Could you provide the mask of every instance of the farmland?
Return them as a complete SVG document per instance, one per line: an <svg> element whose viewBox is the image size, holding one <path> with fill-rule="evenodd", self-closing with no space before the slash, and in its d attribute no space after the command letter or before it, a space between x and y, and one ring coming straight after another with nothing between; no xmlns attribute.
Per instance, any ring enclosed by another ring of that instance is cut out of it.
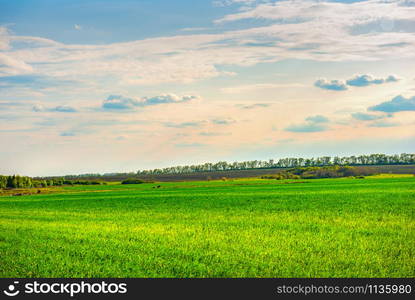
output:
<svg viewBox="0 0 415 300"><path fill-rule="evenodd" d="M247 179L151 183L128 185L113 184L96 186L61 187L54 192L20 196L0 196L0 277L415 277L415 177L411 175L384 175L356 179L352 178L296 180Z"/></svg>
<svg viewBox="0 0 415 300"><path fill-rule="evenodd" d="M137 177L144 180L165 182L178 181L200 181L212 179L220 179L224 177L237 179L238 178L251 178L269 174L273 174L285 171L288 168L261 168L257 169L234 170L195 172L176 174L144 174L136 175L135 173L131 173L96 176L83 176L82 178L86 180L101 180L117 182L132 177ZM411 174L415 174L415 165L410 164L408 165L381 165L359 166L355 166L356 169L364 169L373 171L375 173ZM70 179L77 179L77 177L67 176Z"/></svg>

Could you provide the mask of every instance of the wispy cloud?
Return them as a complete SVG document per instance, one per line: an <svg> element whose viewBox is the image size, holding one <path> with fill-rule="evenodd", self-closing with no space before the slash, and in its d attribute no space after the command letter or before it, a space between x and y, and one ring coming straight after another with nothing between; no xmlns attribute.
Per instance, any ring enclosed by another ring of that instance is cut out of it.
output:
<svg viewBox="0 0 415 300"><path fill-rule="evenodd" d="M216 21L217 23L230 22L246 19L290 20L300 15L303 17L297 22L313 24L316 21L331 23L334 25L361 25L370 23L374 20L381 20L383 16L389 16L389 19L397 18L407 20L411 20L413 10L411 5L404 1L391 1L385 2L380 0L362 1L351 3L334 2L313 0L283 1L243 1L245 0L235 1L222 1L229 4L237 2L256 4L251 9L247 9L234 14L230 14ZM331 22L336 19L335 23Z"/></svg>
<svg viewBox="0 0 415 300"><path fill-rule="evenodd" d="M304 133L319 132L327 130L326 126L320 125L322 124L310 123L303 123L305 124L292 125L285 128L285 131L300 133Z"/></svg>
<svg viewBox="0 0 415 300"><path fill-rule="evenodd" d="M200 132L199 135L202 136L209 137L222 136L226 136L231 135L231 133L217 132Z"/></svg>
<svg viewBox="0 0 415 300"><path fill-rule="evenodd" d="M305 120L310 122L313 123L325 123L329 122L329 119L327 117L320 115L314 115L316 116L311 116L306 118Z"/></svg>
<svg viewBox="0 0 415 300"><path fill-rule="evenodd" d="M237 5L252 6L257 5L263 3L268 3L271 1L269 0L215 0L211 3L215 6L218 7L224 7L236 4Z"/></svg>
<svg viewBox="0 0 415 300"><path fill-rule="evenodd" d="M78 110L70 106L65 105L61 105L54 107L46 108L42 105L38 104L36 104L32 107L32 111L37 112L54 112L71 113L78 112Z"/></svg>
<svg viewBox="0 0 415 300"><path fill-rule="evenodd" d="M181 122L177 123L171 122L163 122L164 126L168 127L177 128L200 127L207 124L220 125L224 126L225 125L230 125L236 122L234 119L230 118L214 118L216 119L208 120L193 121L185 122Z"/></svg>
<svg viewBox="0 0 415 300"><path fill-rule="evenodd" d="M406 42L402 42L398 43L392 43L380 44L379 47L393 48L396 47L411 46Z"/></svg>
<svg viewBox="0 0 415 300"><path fill-rule="evenodd" d="M50 111L63 112L68 113L77 112L77 109L73 108L74 107L63 105L65 106L57 106L51 109Z"/></svg>
<svg viewBox="0 0 415 300"><path fill-rule="evenodd" d="M255 104L245 105L237 105L237 106L242 108L245 109L250 109L261 108L265 108L270 106L270 104L266 103L253 103Z"/></svg>
<svg viewBox="0 0 415 300"><path fill-rule="evenodd" d="M193 95L188 95L180 96L173 94L166 94L158 96L150 97L144 97L137 100L137 99L130 98L119 95L110 95L107 99L103 101L102 106L103 109L112 110L133 110L138 107L142 107L173 103L181 103L188 102L192 100L201 99L197 96Z"/></svg>
<svg viewBox="0 0 415 300"><path fill-rule="evenodd" d="M194 127L198 127L202 126L204 122L201 122L196 121L192 122L188 122L176 123L168 122L164 123L164 126L168 127L177 128L183 128Z"/></svg>
<svg viewBox="0 0 415 300"><path fill-rule="evenodd" d="M103 109L114 110L133 110L135 106L139 106L140 102L140 101L131 98L120 96L122 95L109 95L106 100L103 101L102 106Z"/></svg>
<svg viewBox="0 0 415 300"><path fill-rule="evenodd" d="M24 103L15 102L11 102L7 101L6 102L2 101L0 101L0 107L4 109L4 108L13 107L18 107L24 105Z"/></svg>
<svg viewBox="0 0 415 300"><path fill-rule="evenodd" d="M80 80L54 78L50 76L39 75L35 74L21 74L10 76L1 76L0 72L0 88L5 88L16 87L20 90L22 87L34 89L43 89L52 87L57 86L72 86L75 84L81 84ZM0 61L0 68L2 67Z"/></svg>
<svg viewBox="0 0 415 300"><path fill-rule="evenodd" d="M329 122L329 120L327 117L320 115L314 115L316 116L312 116L305 118L306 123L292 125L285 128L285 131L299 133L308 133L325 131L329 128L324 124Z"/></svg>
<svg viewBox="0 0 415 300"><path fill-rule="evenodd" d="M60 136L65 137L72 137L76 135L74 132L62 132L60 135Z"/></svg>
<svg viewBox="0 0 415 300"><path fill-rule="evenodd" d="M12 76L16 75L29 74L33 72L34 71L31 65L26 63L22 59L18 59L9 55L4 54L0 52L0 76ZM2 44L6 44L6 42L0 40L0 45Z"/></svg>
<svg viewBox="0 0 415 300"><path fill-rule="evenodd" d="M387 115L378 115L363 113L358 112L356 113L352 113L351 116L355 119L361 121L371 121L376 120L383 119L387 117Z"/></svg>
<svg viewBox="0 0 415 300"><path fill-rule="evenodd" d="M382 128L391 127L395 127L400 125L399 123L383 121L377 121L372 123L371 123L367 126L372 127L378 127Z"/></svg>
<svg viewBox="0 0 415 300"><path fill-rule="evenodd" d="M219 125L228 125L232 124L236 122L234 119L228 118L217 118L210 121L213 123Z"/></svg>

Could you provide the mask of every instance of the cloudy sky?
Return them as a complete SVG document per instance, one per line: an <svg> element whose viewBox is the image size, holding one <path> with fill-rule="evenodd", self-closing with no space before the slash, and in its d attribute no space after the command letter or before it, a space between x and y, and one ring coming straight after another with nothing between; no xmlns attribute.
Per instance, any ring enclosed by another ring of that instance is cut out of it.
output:
<svg viewBox="0 0 415 300"><path fill-rule="evenodd" d="M0 174L55 175L81 173L130 171L181 164L290 157L412 152L415 148L415 0L328 1L298 0L290 1L254 0L137 0L133 1L99 0L24 0L18 1L0 0Z"/></svg>

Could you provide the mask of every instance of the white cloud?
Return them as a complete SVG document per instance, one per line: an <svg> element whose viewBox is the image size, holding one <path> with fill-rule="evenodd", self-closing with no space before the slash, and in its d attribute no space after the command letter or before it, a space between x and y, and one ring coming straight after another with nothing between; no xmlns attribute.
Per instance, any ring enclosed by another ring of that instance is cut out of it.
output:
<svg viewBox="0 0 415 300"><path fill-rule="evenodd" d="M0 76L10 76L27 74L33 72L33 68L28 64L23 61L23 60L15 58L11 56L0 53Z"/></svg>
<svg viewBox="0 0 415 300"><path fill-rule="evenodd" d="M0 76L24 74L31 72L36 74L68 79L82 78L93 83L105 78L118 85L147 85L165 83L188 83L215 77L232 75L217 66L250 66L260 63L275 62L287 59L303 59L321 61L364 61L414 57L415 49L415 37L414 33L397 30L377 31L361 34L353 34L353 26L369 24L381 20L415 20L415 7L406 5L403 1L386 1L372 0L348 4L333 2L298 0L255 5L259 2L241 1L247 3L251 3L252 7L217 20L218 24L251 18L263 18L276 21L276 24L214 34L191 34L168 37L151 38L142 40L104 45L85 45L63 44L45 38L16 36L4 29L0 29L0 40L1 58ZM15 41L19 41L19 47L13 48ZM393 52L385 45L393 45Z"/></svg>
<svg viewBox="0 0 415 300"><path fill-rule="evenodd" d="M271 4L261 4L251 9L228 15L215 21L219 24L248 19L266 19L276 22L272 25L245 30L245 36L249 31L255 33L263 39L276 40L276 45L285 57L292 57L319 60L339 61L350 60L374 60L391 57L391 50L384 44L395 45L394 57L413 57L415 39L411 32L406 32L397 27L387 28L383 31L378 28L365 34L353 34L353 27L358 26L365 26L377 21L383 24L399 24L398 20L405 20L408 25L415 20L415 7L401 5L403 1L384 1L372 0L353 3L349 4L345 3L301 0L297 1L281 1Z"/></svg>
<svg viewBox="0 0 415 300"><path fill-rule="evenodd" d="M36 112L41 112L45 110L45 109L42 105L38 104L35 104L32 108L33 111Z"/></svg>
<svg viewBox="0 0 415 300"><path fill-rule="evenodd" d="M261 3L267 3L271 1L269 0L216 0L212 2L213 5L217 7L224 7L229 6L234 4L243 5L253 5Z"/></svg>
<svg viewBox="0 0 415 300"><path fill-rule="evenodd" d="M103 101L102 108L110 110L120 110L124 111L133 110L137 107L142 107L158 105L162 104L177 103L183 103L188 102L194 100L201 99L197 96L193 95L188 95L180 96L173 94L164 94L158 96L148 97L144 97L138 100L136 99L124 97L120 95L110 95L107 99Z"/></svg>
<svg viewBox="0 0 415 300"><path fill-rule="evenodd" d="M337 91L343 91L348 89L344 81L340 80L330 80L324 78L318 79L313 85L322 89Z"/></svg>
<svg viewBox="0 0 415 300"><path fill-rule="evenodd" d="M220 19L216 20L216 23L235 21L240 20L254 18L291 21L296 20L301 20L306 23L312 23L316 21L323 25L330 23L336 27L347 25L364 24L373 21L381 20L382 18L395 19L413 19L414 7L407 5L402 5L405 1L397 0L391 0L387 1L379 0L371 0L352 3L346 3L312 0L286 0L272 3L260 4L249 10L227 15Z"/></svg>
<svg viewBox="0 0 415 300"><path fill-rule="evenodd" d="M53 107L46 108L42 105L40 104L36 104L32 106L32 111L37 112L53 112L72 113L77 112L77 109L73 107L65 105L61 105Z"/></svg>
<svg viewBox="0 0 415 300"><path fill-rule="evenodd" d="M82 28L79 24L74 24L74 29L79 30L83 29Z"/></svg>
<svg viewBox="0 0 415 300"><path fill-rule="evenodd" d="M314 85L317 87L328 90L343 91L348 89L348 86L357 87L364 87L372 85L379 85L387 83L396 82L400 80L399 76L394 75L390 75L386 77L382 78L377 78L370 74L356 74L352 78L344 80L330 80L323 78L316 81Z"/></svg>
<svg viewBox="0 0 415 300"><path fill-rule="evenodd" d="M0 50L5 50L9 48L9 36L8 31L6 27L1 27L0 25Z"/></svg>

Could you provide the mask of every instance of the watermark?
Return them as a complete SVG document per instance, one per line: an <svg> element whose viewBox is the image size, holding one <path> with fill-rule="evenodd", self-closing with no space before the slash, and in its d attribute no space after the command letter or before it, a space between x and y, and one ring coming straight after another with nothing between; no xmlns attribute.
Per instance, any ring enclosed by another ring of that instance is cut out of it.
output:
<svg viewBox="0 0 415 300"><path fill-rule="evenodd" d="M3 291L4 294L11 297L17 296L20 292L17 288L17 286L19 283L18 281L14 281L13 284L8 285L8 289Z"/></svg>
<svg viewBox="0 0 415 300"><path fill-rule="evenodd" d="M305 295L316 294L360 294L364 295L377 294L381 295L384 294L412 294L412 286L408 284L407 285L401 284L374 284L341 286L331 285L303 285L299 284L297 285L286 285L278 286L276 290L277 294L292 294Z"/></svg>
<svg viewBox="0 0 415 300"><path fill-rule="evenodd" d="M180 278L0 278L0 299L22 299L26 298L39 299L88 299L121 299L125 297L138 299L148 295L150 299L198 299L202 290L204 296L208 299L287 299L299 298L316 295L331 299L335 295L347 296L354 299L360 299L366 296L390 296L395 299L402 298L412 298L415 290L415 282L413 278L229 278L208 278L204 279Z"/></svg>
<svg viewBox="0 0 415 300"><path fill-rule="evenodd" d="M22 286L19 286L19 281L14 281L13 284L8 285L7 289L2 291L6 296L13 297L21 293L24 294L57 294L68 295L72 297L79 294L127 294L127 283L108 283L104 281L93 283L82 281L78 283L72 282L73 283L49 282L40 282L35 280L35 281L26 283Z"/></svg>

